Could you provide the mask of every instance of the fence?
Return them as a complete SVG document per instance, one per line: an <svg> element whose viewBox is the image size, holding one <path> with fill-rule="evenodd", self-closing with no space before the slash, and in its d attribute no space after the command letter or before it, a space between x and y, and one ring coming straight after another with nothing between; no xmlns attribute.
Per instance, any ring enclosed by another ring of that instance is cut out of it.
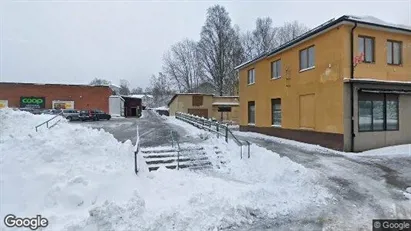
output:
<svg viewBox="0 0 411 231"><path fill-rule="evenodd" d="M247 155L249 159L250 157L250 142L246 141L239 140L233 133L229 128L227 124L220 123L217 121L215 121L201 117L185 113L180 112L176 112L175 114L176 118L186 122L192 125L197 127L211 132L216 134L218 138L221 137L219 136L224 137L226 142L228 142L229 137L230 138L241 148L241 158L243 158L243 147L246 146L247 150Z"/></svg>
<svg viewBox="0 0 411 231"><path fill-rule="evenodd" d="M36 133L38 130L38 128L44 125L46 125L46 126L48 129L54 127L57 123L61 121L61 118L53 124L49 126L49 123L53 120L57 118L62 115L62 112L58 114L46 121L40 124L35 127Z"/></svg>
<svg viewBox="0 0 411 231"><path fill-rule="evenodd" d="M134 153L134 164L135 174L139 173L138 172L138 167L137 156L139 152L140 148L140 143L139 128L137 124L136 140L136 149Z"/></svg>

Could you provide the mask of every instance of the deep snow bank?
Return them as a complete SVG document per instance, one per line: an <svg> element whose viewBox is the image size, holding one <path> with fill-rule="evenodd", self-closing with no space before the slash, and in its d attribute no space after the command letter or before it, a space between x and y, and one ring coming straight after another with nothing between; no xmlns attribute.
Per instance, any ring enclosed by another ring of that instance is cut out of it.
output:
<svg viewBox="0 0 411 231"><path fill-rule="evenodd" d="M222 229L239 226L260 219L274 219L280 215L287 215L310 206L320 206L326 202L329 193L315 184L316 176L302 166L265 149L252 145L252 158L240 160L238 146L212 138L204 142L211 159L213 146L217 146L226 154L227 166L207 174L182 170L178 171L162 169L149 173L143 171L136 177L133 171L133 147L130 142L122 143L117 142L112 135L103 131L72 124L63 121L52 129L35 132L33 126L45 119L31 114L0 109L1 126L0 149L1 189L1 216L11 213L21 217L30 217L40 214L49 219L50 226L45 230L196 230Z"/></svg>

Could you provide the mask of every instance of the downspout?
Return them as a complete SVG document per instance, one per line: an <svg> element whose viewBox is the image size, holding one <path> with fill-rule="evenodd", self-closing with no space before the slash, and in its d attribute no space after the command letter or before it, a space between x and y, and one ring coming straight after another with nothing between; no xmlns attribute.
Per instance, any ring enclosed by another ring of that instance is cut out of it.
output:
<svg viewBox="0 0 411 231"><path fill-rule="evenodd" d="M354 82L350 81L350 95L351 115L351 152L354 152L354 142L355 138L354 125L354 90L353 83ZM351 67L350 80L354 79L354 65L353 61L354 53L354 30L355 30L357 26L357 22L353 22L355 23L353 28L351 30L350 41L351 39L351 54L350 59Z"/></svg>

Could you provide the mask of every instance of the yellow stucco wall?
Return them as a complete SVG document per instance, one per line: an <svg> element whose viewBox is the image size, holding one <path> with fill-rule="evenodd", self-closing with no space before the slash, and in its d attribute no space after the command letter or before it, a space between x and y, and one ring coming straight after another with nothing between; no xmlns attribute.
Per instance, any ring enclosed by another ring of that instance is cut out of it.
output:
<svg viewBox="0 0 411 231"><path fill-rule="evenodd" d="M178 95L169 106L170 114L171 116L175 116L175 112L181 112L188 113L188 109L208 109L208 117L212 117L212 108L213 96L211 95L203 95L203 105L201 106L193 106L192 101L192 96L194 95Z"/></svg>
<svg viewBox="0 0 411 231"><path fill-rule="evenodd" d="M350 34L352 25L342 25L272 57L261 60L239 71L240 79L239 85L240 107L240 125L247 126L247 109L248 101L255 101L256 107L256 127L271 127L271 98L282 98L282 127L290 129L311 129L317 131L344 134L343 114L344 110L343 87L343 78L349 78L352 59L350 55ZM363 78L387 80L411 81L411 36L397 33L366 28L359 26L354 30L354 54L358 54L357 49L358 35L375 37L375 64L359 64L355 69L354 78ZM402 66L397 66L388 65L386 61L386 39L403 41L402 54ZM304 72L299 72L299 50L315 44L315 68ZM271 79L271 62L281 58L282 78L274 80ZM247 71L255 67L255 84L247 86ZM307 99L300 97L313 94L314 101L308 101L308 105L299 105ZM307 119L300 113L310 114Z"/></svg>
<svg viewBox="0 0 411 231"><path fill-rule="evenodd" d="M271 116L271 98L281 98L282 116L282 128L295 129L309 129L326 132L337 133L343 133L343 91L342 70L343 62L347 62L344 58L350 47L345 47L344 39L349 39L349 34L344 34L344 26L336 28L274 56L266 59L261 60L251 66L240 69L240 125L247 125L247 111L248 101L255 101L256 109L256 121L255 126L260 127L270 127L272 119ZM312 45L315 45L315 68L310 70L300 72L299 63L299 51ZM271 62L281 58L281 66L282 77L279 79L271 79ZM300 96L312 95L313 101L310 106L303 105L304 113L310 113L308 120L313 120L307 122L306 115L300 114ZM247 71L255 67L255 84L251 85L247 85ZM311 128L299 123L312 123Z"/></svg>

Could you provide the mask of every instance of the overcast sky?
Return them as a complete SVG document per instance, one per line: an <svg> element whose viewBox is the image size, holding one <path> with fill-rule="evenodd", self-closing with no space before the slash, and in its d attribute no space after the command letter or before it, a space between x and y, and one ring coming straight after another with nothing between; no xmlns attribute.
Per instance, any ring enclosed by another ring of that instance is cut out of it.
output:
<svg viewBox="0 0 411 231"><path fill-rule="evenodd" d="M276 25L281 25L287 21L297 20L310 27L314 27L332 18L347 14L360 15L371 15L388 22L411 25L411 1L329 1L69 1L16 1L0 0L1 32L1 44L0 81L51 83L88 83L95 77L103 78L118 84L120 79L127 79L133 88L139 86L145 88L149 83L149 76L162 70L162 55L173 44L185 38L198 40L200 31L205 19L207 8L215 4L220 4L226 7L234 24L239 25L242 31L253 29L256 17L270 16Z"/></svg>

